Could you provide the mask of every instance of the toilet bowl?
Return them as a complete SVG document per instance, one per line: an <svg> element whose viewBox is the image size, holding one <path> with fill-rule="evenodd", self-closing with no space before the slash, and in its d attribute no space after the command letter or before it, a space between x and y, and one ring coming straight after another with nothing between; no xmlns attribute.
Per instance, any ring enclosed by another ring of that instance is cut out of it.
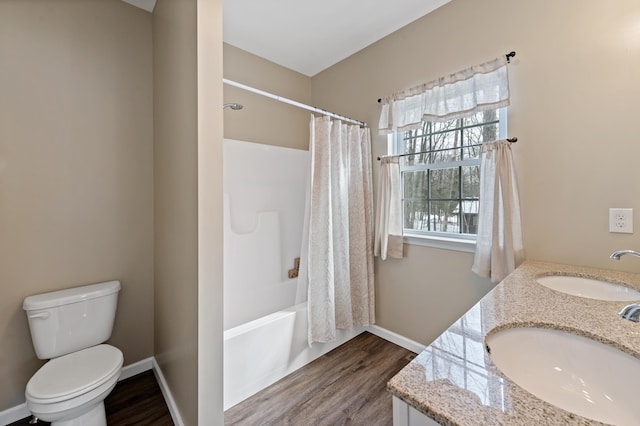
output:
<svg viewBox="0 0 640 426"><path fill-rule="evenodd" d="M120 285L119 281L114 281L27 297L22 306L26 310L36 355L41 359L50 359L32 377L27 384L25 394L28 408L37 419L51 422L52 426L107 426L103 401L114 388L119 378L123 363L123 354L117 347L102 343L110 337Z"/></svg>
<svg viewBox="0 0 640 426"><path fill-rule="evenodd" d="M106 425L106 421L99 420L105 418L103 401L115 386L119 378L123 362L123 356L121 351L113 346L102 344L51 360L35 373L28 383L26 390L27 408L39 419L50 422L57 426Z"/></svg>

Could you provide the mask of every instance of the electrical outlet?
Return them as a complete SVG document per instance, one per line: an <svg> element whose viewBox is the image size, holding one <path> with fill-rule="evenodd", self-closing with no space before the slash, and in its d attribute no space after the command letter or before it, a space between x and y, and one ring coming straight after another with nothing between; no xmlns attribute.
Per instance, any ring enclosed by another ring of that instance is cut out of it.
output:
<svg viewBox="0 0 640 426"><path fill-rule="evenodd" d="M609 208L609 232L614 233L633 233L633 209L629 208Z"/></svg>

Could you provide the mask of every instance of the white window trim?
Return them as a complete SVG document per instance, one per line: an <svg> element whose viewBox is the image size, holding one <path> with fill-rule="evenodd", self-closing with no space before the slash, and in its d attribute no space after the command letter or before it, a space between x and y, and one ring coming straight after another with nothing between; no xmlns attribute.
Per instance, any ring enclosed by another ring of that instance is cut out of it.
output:
<svg viewBox="0 0 640 426"><path fill-rule="evenodd" d="M435 233L423 234L419 232L413 232L405 230L403 238L405 244L435 248L462 252L475 253L476 245L476 237L462 234L445 234L439 235ZM507 137L507 108L499 108L499 139L503 139ZM387 152L391 155L396 154L396 141L397 133L390 133L387 138Z"/></svg>
<svg viewBox="0 0 640 426"><path fill-rule="evenodd" d="M405 232L404 235L404 243L407 244L428 247L464 252L475 253L476 243L475 239L469 239L458 237L444 237L432 235L427 235Z"/></svg>

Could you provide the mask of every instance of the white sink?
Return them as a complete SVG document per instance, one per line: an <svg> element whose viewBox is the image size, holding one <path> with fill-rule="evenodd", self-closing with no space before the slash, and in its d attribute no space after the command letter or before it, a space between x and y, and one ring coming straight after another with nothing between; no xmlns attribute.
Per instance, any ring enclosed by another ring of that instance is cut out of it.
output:
<svg viewBox="0 0 640 426"><path fill-rule="evenodd" d="M587 338L558 330L541 328L510 328L492 334L485 339L493 362L507 377L526 390L541 399L568 411L593 420L618 425L638 425L640 421L640 406L637 399L637 385L640 381L640 360L612 347Z"/></svg>
<svg viewBox="0 0 640 426"><path fill-rule="evenodd" d="M557 291L586 298L610 301L633 301L640 300L640 292L632 288L621 285L599 280L572 276L566 276L553 275L539 277L535 280L542 285Z"/></svg>

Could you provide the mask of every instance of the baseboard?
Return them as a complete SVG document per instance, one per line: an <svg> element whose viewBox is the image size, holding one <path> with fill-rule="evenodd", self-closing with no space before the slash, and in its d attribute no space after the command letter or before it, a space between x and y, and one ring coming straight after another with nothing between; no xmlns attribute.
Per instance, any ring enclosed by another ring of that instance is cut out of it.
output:
<svg viewBox="0 0 640 426"><path fill-rule="evenodd" d="M123 367L121 373L120 377L118 381L121 381L129 378L141 373L151 370L153 367L153 357L150 357Z"/></svg>
<svg viewBox="0 0 640 426"><path fill-rule="evenodd" d="M367 331L379 337L404 348L418 354L424 350L427 346L420 343L407 338L396 333L383 328L377 325L371 325L367 327Z"/></svg>
<svg viewBox="0 0 640 426"><path fill-rule="evenodd" d="M26 402L0 412L0 425L6 425L22 419L31 416L31 412L29 411ZM124 380L131 377L154 368L154 360L153 356L148 358L123 367L118 381ZM165 395L165 391L163 389L163 395Z"/></svg>
<svg viewBox="0 0 640 426"><path fill-rule="evenodd" d="M184 423L180 414L178 408L172 395L170 391L161 369L154 357L152 361L153 367L153 371L159 384L162 393L165 401L170 412L174 425L179 426L184 426Z"/></svg>
<svg viewBox="0 0 640 426"><path fill-rule="evenodd" d="M14 422L27 417L31 417L31 412L29 411L25 402L17 406L12 407L3 411L0 411L0 425L7 425Z"/></svg>

